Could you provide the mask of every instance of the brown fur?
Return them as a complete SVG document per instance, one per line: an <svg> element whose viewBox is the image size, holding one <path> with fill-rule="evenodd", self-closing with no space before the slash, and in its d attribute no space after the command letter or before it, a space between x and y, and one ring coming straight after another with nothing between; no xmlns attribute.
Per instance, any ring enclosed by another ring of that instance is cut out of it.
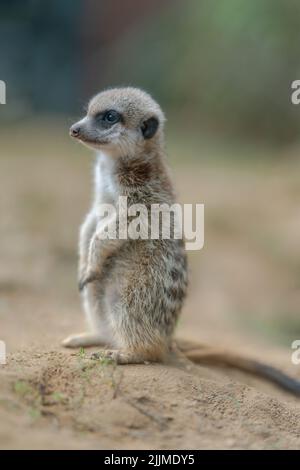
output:
<svg viewBox="0 0 300 470"><path fill-rule="evenodd" d="M120 185L129 186L142 186L150 181L152 175L154 174L155 170L153 163L150 161L145 161L142 159L137 158L133 159L120 158L118 163L117 174Z"/></svg>

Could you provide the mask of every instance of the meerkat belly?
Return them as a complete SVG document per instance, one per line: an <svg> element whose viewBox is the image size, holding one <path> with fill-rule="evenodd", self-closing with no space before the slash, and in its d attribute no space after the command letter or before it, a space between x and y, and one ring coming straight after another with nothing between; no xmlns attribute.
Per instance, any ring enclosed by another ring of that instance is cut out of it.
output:
<svg viewBox="0 0 300 470"><path fill-rule="evenodd" d="M166 337L172 335L186 292L187 280L185 255L177 240L169 240L165 242L155 241L138 241L128 242L107 267L105 279L104 294L105 316L111 323L117 334L122 328L126 328L126 335L132 334L138 336L139 328L144 339L145 332Z"/></svg>

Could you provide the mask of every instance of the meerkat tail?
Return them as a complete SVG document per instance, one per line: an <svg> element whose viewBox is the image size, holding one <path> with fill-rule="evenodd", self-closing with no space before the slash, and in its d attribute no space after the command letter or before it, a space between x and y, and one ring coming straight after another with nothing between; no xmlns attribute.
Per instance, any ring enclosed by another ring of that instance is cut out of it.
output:
<svg viewBox="0 0 300 470"><path fill-rule="evenodd" d="M233 353L212 348L206 345L189 342L182 340L176 340L176 345L180 352L184 354L184 356L193 362L199 364L227 366L261 377L275 384L285 390L290 392L296 396L300 396L300 381L291 377L285 373L274 367L259 361L239 356Z"/></svg>

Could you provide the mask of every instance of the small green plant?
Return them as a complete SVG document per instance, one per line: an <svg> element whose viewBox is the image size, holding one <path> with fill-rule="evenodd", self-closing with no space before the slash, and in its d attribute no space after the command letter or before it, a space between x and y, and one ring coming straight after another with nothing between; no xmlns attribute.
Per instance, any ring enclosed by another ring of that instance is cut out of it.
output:
<svg viewBox="0 0 300 470"><path fill-rule="evenodd" d="M13 388L16 394L26 401L30 406L28 411L29 415L32 419L36 419L40 417L41 413L42 397L38 390L29 383L25 381L20 380L13 383Z"/></svg>
<svg viewBox="0 0 300 470"><path fill-rule="evenodd" d="M50 394L46 392L45 388L41 384L36 387L25 381L19 380L13 384L13 389L16 394L23 399L28 406L28 414L34 421L49 412L46 412L45 407L61 403L66 400L66 396L60 392L56 391Z"/></svg>
<svg viewBox="0 0 300 470"><path fill-rule="evenodd" d="M40 419L41 414L41 410L37 408L33 407L32 406L29 410L29 416L34 420L38 419L39 417Z"/></svg>
<svg viewBox="0 0 300 470"><path fill-rule="evenodd" d="M116 361L114 359L107 357L103 356L99 356L98 360L98 364L100 364L102 366L116 365Z"/></svg>
<svg viewBox="0 0 300 470"><path fill-rule="evenodd" d="M50 397L55 403L59 403L64 401L66 399L65 395L59 392L55 392L51 394Z"/></svg>
<svg viewBox="0 0 300 470"><path fill-rule="evenodd" d="M85 349L82 347L80 347L78 354L81 359L84 359L86 356Z"/></svg>
<svg viewBox="0 0 300 470"><path fill-rule="evenodd" d="M35 391L32 386L28 383L24 381L16 381L13 387L15 392L19 395L23 397L31 395L32 397L35 393Z"/></svg>

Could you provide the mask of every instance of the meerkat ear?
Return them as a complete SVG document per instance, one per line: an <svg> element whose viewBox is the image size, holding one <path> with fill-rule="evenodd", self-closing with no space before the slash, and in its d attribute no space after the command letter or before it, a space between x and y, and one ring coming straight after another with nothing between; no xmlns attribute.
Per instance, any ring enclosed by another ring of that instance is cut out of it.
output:
<svg viewBox="0 0 300 470"><path fill-rule="evenodd" d="M142 123L141 130L143 135L145 139L149 139L153 137L155 134L158 128L159 124L159 122L157 118L153 116L149 118Z"/></svg>

